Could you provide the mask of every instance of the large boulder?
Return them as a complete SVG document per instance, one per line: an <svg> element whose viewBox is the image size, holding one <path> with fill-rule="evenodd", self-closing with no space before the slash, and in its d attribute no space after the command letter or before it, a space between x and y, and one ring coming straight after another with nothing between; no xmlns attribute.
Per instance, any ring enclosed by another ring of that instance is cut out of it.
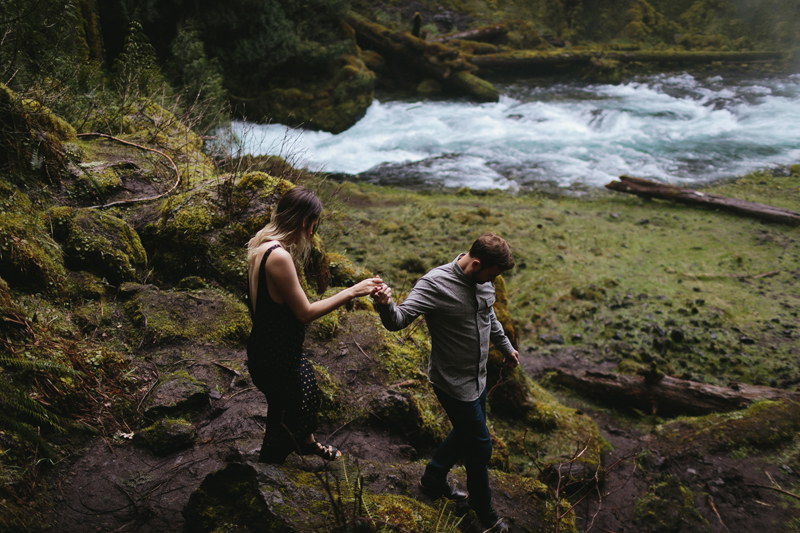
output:
<svg viewBox="0 0 800 533"><path fill-rule="evenodd" d="M44 216L46 225L55 239L62 244L67 267L75 271L86 271L105 278L113 285L136 279L138 269L143 269L147 263L147 256L137 233L123 220L96 210L65 207L55 207L46 212Z"/></svg>
<svg viewBox="0 0 800 533"><path fill-rule="evenodd" d="M250 465L231 463L224 468L208 475L190 497L183 511L184 521L183 530L198 533L209 533L219 531L246 531L252 533L294 533L295 529L291 527L271 509L260 489L256 470Z"/></svg>

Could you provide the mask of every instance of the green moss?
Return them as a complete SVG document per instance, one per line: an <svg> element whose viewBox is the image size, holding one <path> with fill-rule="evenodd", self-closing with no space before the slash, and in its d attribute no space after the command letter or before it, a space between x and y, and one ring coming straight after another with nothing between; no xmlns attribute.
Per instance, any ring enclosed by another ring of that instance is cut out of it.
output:
<svg viewBox="0 0 800 533"><path fill-rule="evenodd" d="M645 529L654 533L679 533L685 531L691 531L700 533L710 531L709 524L696 508L694 502L694 495L691 490L683 486L676 477L666 475L664 480L653 487L651 491L637 501L634 511L637 526Z"/></svg>
<svg viewBox="0 0 800 533"><path fill-rule="evenodd" d="M800 403L786 400L756 402L745 410L723 414L714 414L703 417L684 418L658 427L657 431L673 450L683 452L698 450L730 451L742 448L750 448L762 450L770 449L794 439L800 429Z"/></svg>
<svg viewBox="0 0 800 533"><path fill-rule="evenodd" d="M341 389L341 384L336 377L331 374L326 367L312 362L312 365L316 374L317 381L320 391L321 400L320 409L320 415L327 421L333 423L340 423L343 419L345 415L342 401L339 397Z"/></svg>
<svg viewBox="0 0 800 533"><path fill-rule="evenodd" d="M70 272L67 276L67 289L70 301L99 300L104 296L106 288L104 283L95 275L90 272Z"/></svg>
<svg viewBox="0 0 800 533"><path fill-rule="evenodd" d="M11 286L35 292L45 292L58 295L63 291L66 273L63 262L61 248L51 237L39 217L32 215L0 212L0 274Z"/></svg>
<svg viewBox="0 0 800 533"><path fill-rule="evenodd" d="M52 113L47 107L36 101L20 97L4 85L0 83L0 131L0 166L9 170L9 177L19 184L28 184L37 181L48 183L56 183L60 181L59 174L66 161L64 143L76 140L76 133L73 127Z"/></svg>
<svg viewBox="0 0 800 533"><path fill-rule="evenodd" d="M253 116L270 118L281 123L339 133L353 125L365 114L366 110L372 102L375 76L357 55L342 55L326 69L317 69L311 80L307 79L292 79L291 76L281 78L282 85L272 87L248 100L248 112Z"/></svg>
<svg viewBox="0 0 800 533"><path fill-rule="evenodd" d="M164 418L137 433L136 438L137 443L148 448L157 455L168 455L175 452L189 448L194 445L197 436L193 426L189 421L182 419Z"/></svg>
<svg viewBox="0 0 800 533"><path fill-rule="evenodd" d="M434 531L437 523L439 523L439 512L431 507L407 496L388 494L364 494L364 503L367 510L378 520L398 526L410 532Z"/></svg>
<svg viewBox="0 0 800 533"><path fill-rule="evenodd" d="M328 253L327 256L329 262L328 266L332 277L331 282L332 286L337 287L348 287L373 276L371 272L356 265L345 256L337 253Z"/></svg>
<svg viewBox="0 0 800 533"><path fill-rule="evenodd" d="M114 285L136 279L137 269L146 266L147 256L138 235L129 225L119 218L95 210L58 207L44 213L44 226L51 228L51 233L63 246L67 266L73 270L85 270L105 278Z"/></svg>
<svg viewBox="0 0 800 533"><path fill-rule="evenodd" d="M120 290L133 293L123 306L135 329L130 333L132 337L138 338L144 334L151 344L161 344L184 340L202 340L209 342L242 344L246 342L251 326L249 314L244 304L238 299L227 293L217 289L210 289L195 291L190 294L180 291L159 291L123 284Z"/></svg>

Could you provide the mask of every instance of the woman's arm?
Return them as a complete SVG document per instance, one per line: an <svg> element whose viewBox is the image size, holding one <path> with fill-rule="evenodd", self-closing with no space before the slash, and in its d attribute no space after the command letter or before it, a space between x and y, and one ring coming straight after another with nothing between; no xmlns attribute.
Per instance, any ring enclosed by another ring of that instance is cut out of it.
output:
<svg viewBox="0 0 800 533"><path fill-rule="evenodd" d="M369 295L373 288L382 286L382 280L378 277L367 279L328 298L311 303L300 285L294 262L290 254L285 250L281 248L273 251L267 261L266 270L281 298L300 321L307 324L318 318L327 314L356 297Z"/></svg>

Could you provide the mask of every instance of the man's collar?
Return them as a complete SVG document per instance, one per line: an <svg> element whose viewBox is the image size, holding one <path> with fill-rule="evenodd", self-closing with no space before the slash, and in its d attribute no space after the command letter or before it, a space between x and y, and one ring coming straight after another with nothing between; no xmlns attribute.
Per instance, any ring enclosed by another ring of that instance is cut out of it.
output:
<svg viewBox="0 0 800 533"><path fill-rule="evenodd" d="M453 267L453 271L455 272L458 277L464 281L475 284L475 282L471 277L466 274L462 268L459 263L459 259L466 255L466 253L460 253L454 260L452 263Z"/></svg>

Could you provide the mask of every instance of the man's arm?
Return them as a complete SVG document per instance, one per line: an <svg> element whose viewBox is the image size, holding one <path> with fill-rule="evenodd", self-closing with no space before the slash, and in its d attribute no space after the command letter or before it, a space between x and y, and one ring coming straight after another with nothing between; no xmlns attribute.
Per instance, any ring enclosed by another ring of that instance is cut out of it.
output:
<svg viewBox="0 0 800 533"><path fill-rule="evenodd" d="M406 327L417 317L433 311L437 305L436 291L426 279L420 279L410 293L401 304L397 305L391 298L391 290L387 287L374 291L373 298L376 302L379 315L384 326L391 331L397 331Z"/></svg>

